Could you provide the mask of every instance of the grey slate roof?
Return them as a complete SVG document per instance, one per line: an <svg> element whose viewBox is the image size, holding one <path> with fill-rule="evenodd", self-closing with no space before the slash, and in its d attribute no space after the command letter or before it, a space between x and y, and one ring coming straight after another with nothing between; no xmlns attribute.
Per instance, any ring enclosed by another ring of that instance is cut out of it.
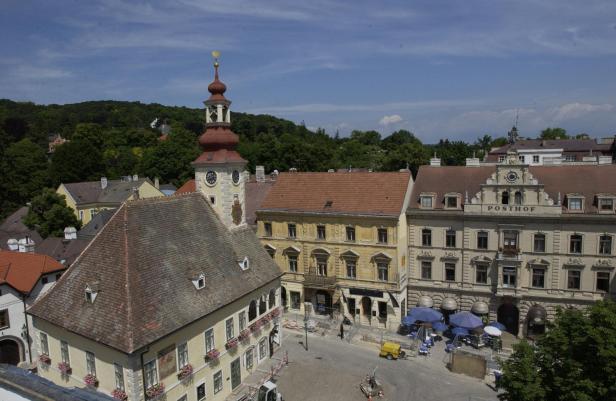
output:
<svg viewBox="0 0 616 401"><path fill-rule="evenodd" d="M611 143L605 144L598 143L593 139L557 139L553 140L531 139L521 139L512 144L508 144L493 150L489 153L498 154L504 154L511 150L538 149L563 149L564 152L587 152L591 150L598 152L610 152L612 145Z"/></svg>
<svg viewBox="0 0 616 401"><path fill-rule="evenodd" d="M121 203L127 200L132 194L133 187L139 187L146 181L152 184L150 180L146 178L142 178L135 181L109 180L106 188L102 190L100 181L96 181L72 183L63 183L78 205L82 204L97 203Z"/></svg>
<svg viewBox="0 0 616 401"><path fill-rule="evenodd" d="M0 249L8 249L7 242L10 239L16 239L18 240L28 236L34 241L36 245L40 244L42 242L42 238L37 231L29 229L21 220L28 214L28 206L23 206L6 218L0 225Z"/></svg>
<svg viewBox="0 0 616 401"><path fill-rule="evenodd" d="M281 276L281 272L248 226L231 230L225 227L207 201L199 192L180 196L143 199L125 203L52 289L43 296L29 309L29 313L71 331L124 352L131 353L255 290ZM87 303L84 294L86 284L99 282L100 291L93 304ZM190 281L200 273L205 273L206 287L198 291ZM238 264L247 255L251 267L244 272Z"/></svg>
<svg viewBox="0 0 616 401"><path fill-rule="evenodd" d="M59 237L48 237L39 244L35 244L35 251L38 253L50 256L64 265L69 266L73 263L90 242L90 239L82 239L80 238L69 240Z"/></svg>
<svg viewBox="0 0 616 401"><path fill-rule="evenodd" d="M99 212L85 225L78 231L77 235L79 239L86 239L91 240L104 226L111 218L116 211L116 209L104 209Z"/></svg>

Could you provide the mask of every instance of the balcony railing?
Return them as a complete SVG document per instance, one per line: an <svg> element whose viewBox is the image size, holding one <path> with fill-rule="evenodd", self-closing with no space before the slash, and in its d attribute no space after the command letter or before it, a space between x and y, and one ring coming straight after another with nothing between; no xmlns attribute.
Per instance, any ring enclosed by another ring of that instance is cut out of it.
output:
<svg viewBox="0 0 616 401"><path fill-rule="evenodd" d="M514 248L506 247L504 248L499 248L499 253L498 251L497 258L500 260L506 260L504 259L520 261L521 259L520 248Z"/></svg>
<svg viewBox="0 0 616 401"><path fill-rule="evenodd" d="M336 281L336 277L332 276L326 276L317 274L317 269L314 267L310 267L308 271L304 276L304 286L315 288L331 288L335 286Z"/></svg>

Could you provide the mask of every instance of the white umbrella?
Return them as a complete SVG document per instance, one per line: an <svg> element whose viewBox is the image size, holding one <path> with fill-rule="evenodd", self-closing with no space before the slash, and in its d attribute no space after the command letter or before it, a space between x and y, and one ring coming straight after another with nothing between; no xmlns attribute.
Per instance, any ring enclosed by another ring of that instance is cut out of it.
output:
<svg viewBox="0 0 616 401"><path fill-rule="evenodd" d="M491 326L488 326L484 327L484 332L492 336L500 336L502 333L503 332L499 329L495 327Z"/></svg>

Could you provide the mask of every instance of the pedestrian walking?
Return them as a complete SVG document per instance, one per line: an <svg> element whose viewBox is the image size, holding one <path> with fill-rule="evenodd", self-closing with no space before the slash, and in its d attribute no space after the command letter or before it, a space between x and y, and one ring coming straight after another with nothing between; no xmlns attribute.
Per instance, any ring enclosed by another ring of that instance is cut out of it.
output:
<svg viewBox="0 0 616 401"><path fill-rule="evenodd" d="M344 326L342 321L340 324L340 335L341 339L344 339Z"/></svg>

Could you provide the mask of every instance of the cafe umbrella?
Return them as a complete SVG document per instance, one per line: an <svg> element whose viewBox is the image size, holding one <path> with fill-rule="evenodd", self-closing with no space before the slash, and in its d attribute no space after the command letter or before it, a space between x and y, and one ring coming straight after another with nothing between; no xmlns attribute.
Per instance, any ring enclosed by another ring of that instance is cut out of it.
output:
<svg viewBox="0 0 616 401"><path fill-rule="evenodd" d="M449 319L449 323L457 327L460 327L471 330L472 329L483 326L482 320L478 317L470 312L465 311L463 312L459 312L450 316Z"/></svg>

